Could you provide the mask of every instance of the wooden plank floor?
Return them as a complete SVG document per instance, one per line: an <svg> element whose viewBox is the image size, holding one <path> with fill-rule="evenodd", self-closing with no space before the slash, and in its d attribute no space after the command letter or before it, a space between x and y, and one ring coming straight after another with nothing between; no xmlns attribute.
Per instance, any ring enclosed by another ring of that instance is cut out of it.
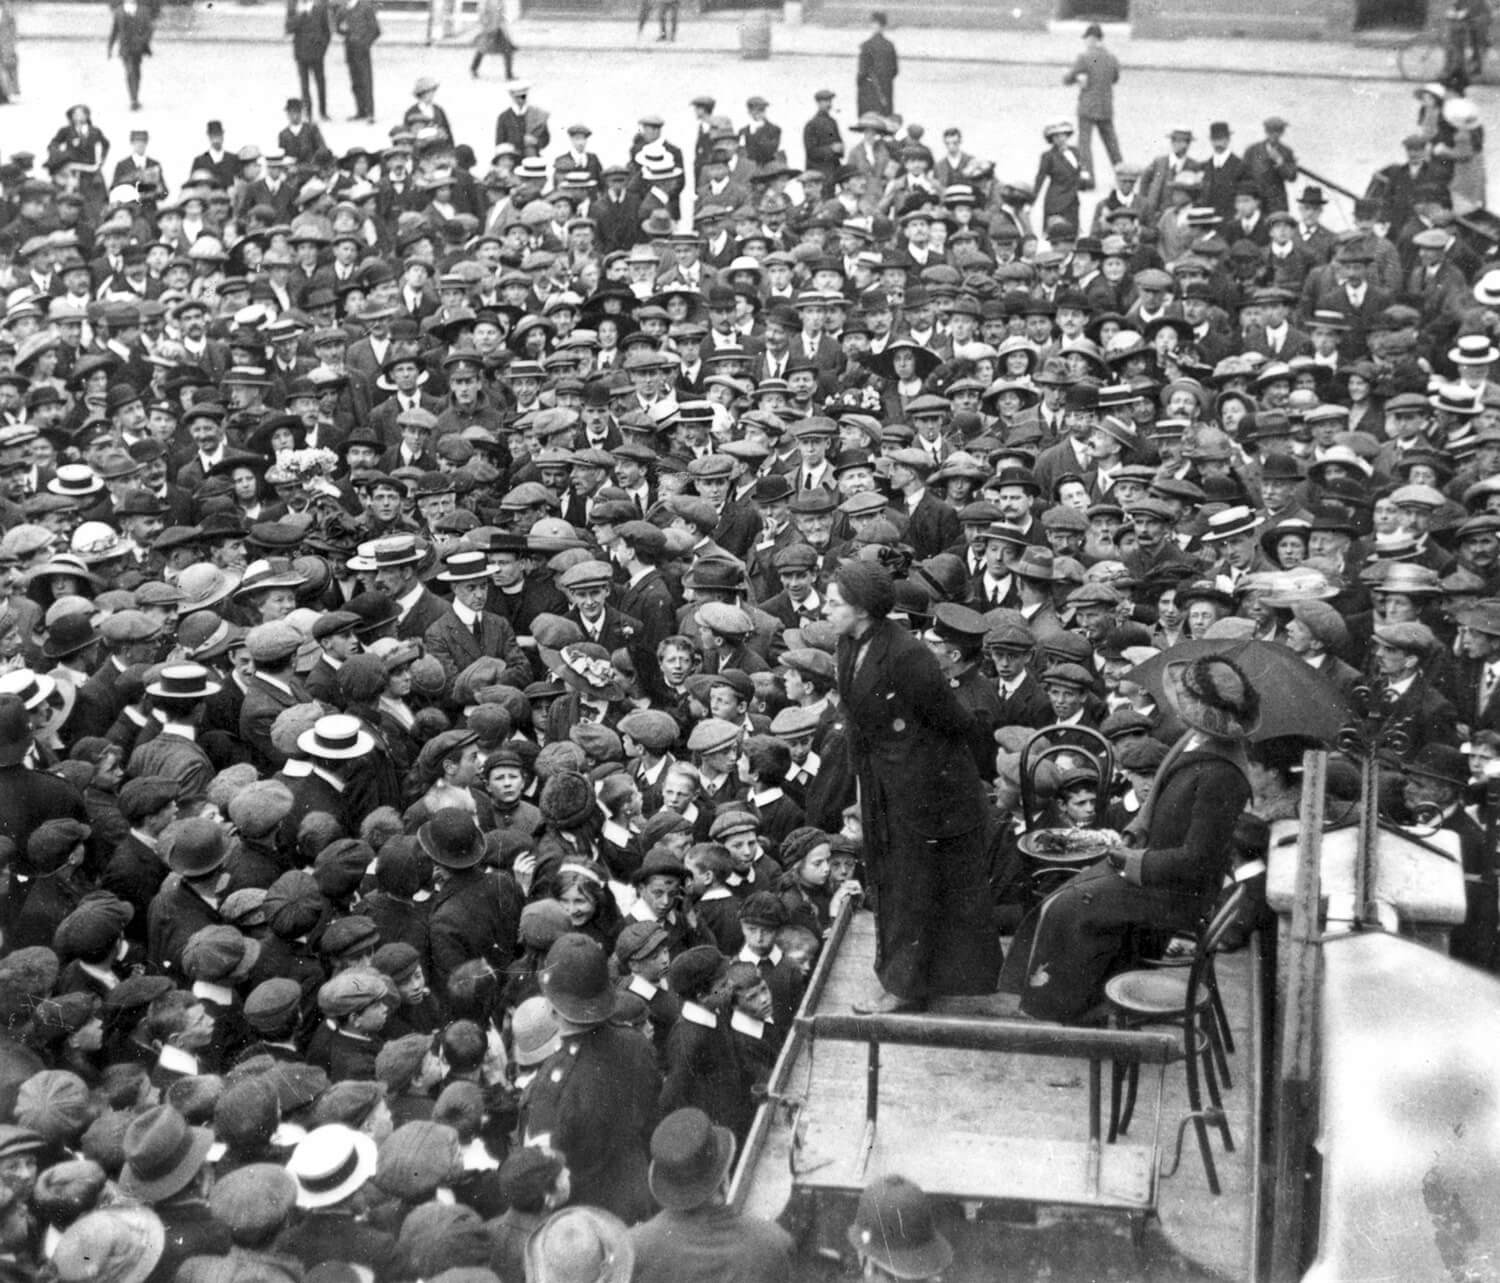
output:
<svg viewBox="0 0 1500 1283"><path fill-rule="evenodd" d="M1151 1227L1144 1250L1132 1247L1125 1217L1065 1210L1044 1211L1030 1224L984 1214L966 1221L954 1210L951 1231L959 1255L947 1283L991 1283L1002 1260L1006 1279L1244 1279L1248 1205L1249 955L1240 952L1220 958L1220 981L1238 1049L1231 1061L1234 1085L1225 1102L1238 1152L1226 1155L1216 1141L1215 1152L1223 1194L1211 1196L1190 1131L1179 1172L1159 1184L1160 1223ZM961 1161L966 1136L1087 1138L1087 1063L1041 1057L888 1046L882 1049L879 1137L870 1172L930 1169L945 1137L952 1137L956 1161ZM776 1218L785 1207L794 1169L805 1172L847 1162L859 1144L864 1118L866 1059L864 1044L817 1044L791 1064L783 1096L804 1101L802 1141L794 1153L788 1110L779 1110L749 1179L746 1212ZM870 914L856 915L829 976L818 1013L846 1011L873 991L874 923ZM838 1245L851 1208L830 1207L812 1223L793 1226L806 1233L805 1279L830 1277L816 1261L816 1248ZM1184 1073L1179 1064L1168 1066L1161 1132L1162 1147L1169 1152L1178 1119L1188 1112ZM1151 1103L1144 1083L1130 1142L1148 1141Z"/></svg>

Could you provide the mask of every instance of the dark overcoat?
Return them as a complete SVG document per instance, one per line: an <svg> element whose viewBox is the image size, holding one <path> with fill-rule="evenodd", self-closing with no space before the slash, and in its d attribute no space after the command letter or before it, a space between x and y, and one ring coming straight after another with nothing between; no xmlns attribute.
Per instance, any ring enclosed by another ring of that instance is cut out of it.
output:
<svg viewBox="0 0 1500 1283"><path fill-rule="evenodd" d="M880 115L891 115L894 110L894 82L898 74L898 58L894 45L883 33L877 32L860 45L857 69L857 110L861 116L868 112Z"/></svg>
<svg viewBox="0 0 1500 1283"><path fill-rule="evenodd" d="M838 649L838 685L846 718L849 759L858 785L868 869L878 902L877 974L887 991L905 999L993 992L1002 953L984 876L984 794L968 742L974 722L942 674L937 659L925 645L890 620L880 620L868 635L868 648L856 669L859 641L842 637Z"/></svg>
<svg viewBox="0 0 1500 1283"><path fill-rule="evenodd" d="M525 1131L531 1141L548 1136L552 1147L565 1156L572 1178L573 1202L606 1208L630 1224L645 1219L655 1210L647 1182L650 1137L656 1123L661 1082L650 1040L633 1030L606 1025L564 1038L562 1047L541 1066L529 1090Z"/></svg>
<svg viewBox="0 0 1500 1283"><path fill-rule="evenodd" d="M1122 871L1100 860L1050 896L1017 934L1007 979L1020 989L1022 1010L1038 1019L1067 1021L1079 1016L1101 1001L1104 981L1134 958L1134 947L1140 932L1195 932L1232 866L1235 823L1252 795L1242 755L1231 747L1201 738L1191 749L1181 741L1160 769L1146 813L1144 847L1130 855Z"/></svg>

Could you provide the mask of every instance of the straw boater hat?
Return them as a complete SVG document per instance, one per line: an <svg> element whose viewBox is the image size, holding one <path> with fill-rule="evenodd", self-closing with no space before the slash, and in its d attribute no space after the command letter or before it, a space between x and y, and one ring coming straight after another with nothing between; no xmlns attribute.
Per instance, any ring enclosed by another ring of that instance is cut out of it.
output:
<svg viewBox="0 0 1500 1283"><path fill-rule="evenodd" d="M1259 725L1261 700L1244 673L1232 660L1215 655L1195 660L1168 664L1165 671L1164 689L1168 702L1186 725L1216 738L1239 739L1247 736Z"/></svg>

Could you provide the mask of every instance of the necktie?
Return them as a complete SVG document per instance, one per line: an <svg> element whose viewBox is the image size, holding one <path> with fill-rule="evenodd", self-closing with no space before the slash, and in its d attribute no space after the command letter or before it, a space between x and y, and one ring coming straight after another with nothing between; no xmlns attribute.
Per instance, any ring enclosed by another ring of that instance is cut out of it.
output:
<svg viewBox="0 0 1500 1283"><path fill-rule="evenodd" d="M1482 714L1500 682L1500 671L1492 664L1486 664L1482 674L1478 712Z"/></svg>
<svg viewBox="0 0 1500 1283"><path fill-rule="evenodd" d="M472 633L476 642L482 644L482 615L476 614L473 622L471 628Z"/></svg>

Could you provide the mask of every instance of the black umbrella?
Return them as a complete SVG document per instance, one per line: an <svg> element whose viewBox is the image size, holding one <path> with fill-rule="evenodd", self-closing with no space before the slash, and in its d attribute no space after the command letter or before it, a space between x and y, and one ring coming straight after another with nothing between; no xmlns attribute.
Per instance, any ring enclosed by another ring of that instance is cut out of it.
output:
<svg viewBox="0 0 1500 1283"><path fill-rule="evenodd" d="M1126 677L1148 689L1165 707L1164 681L1167 665L1212 656L1229 659L1241 669L1260 697L1261 718L1250 739L1260 741L1287 736L1299 736L1331 743L1352 716L1342 693L1322 674L1308 665L1302 658L1280 643L1240 638L1213 638L1183 641L1132 669Z"/></svg>

